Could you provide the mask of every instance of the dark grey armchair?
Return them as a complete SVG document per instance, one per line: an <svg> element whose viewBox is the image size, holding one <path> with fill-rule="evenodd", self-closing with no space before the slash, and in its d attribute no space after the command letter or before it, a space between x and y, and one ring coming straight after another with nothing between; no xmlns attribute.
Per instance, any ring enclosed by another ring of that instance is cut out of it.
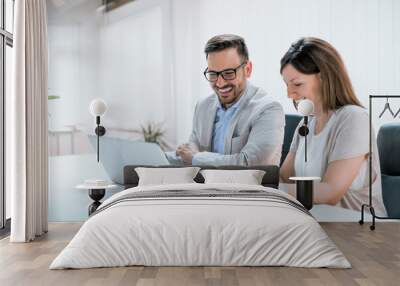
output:
<svg viewBox="0 0 400 286"><path fill-rule="evenodd" d="M294 132L298 125L300 121L303 117L298 115L292 114L286 114L285 117L285 121L284 140L282 148L282 153L280 165L283 163L290 149L290 146L293 138Z"/></svg>
<svg viewBox="0 0 400 286"><path fill-rule="evenodd" d="M382 190L383 200L389 217L396 218L400 218L400 123L391 123L382 125L378 133L377 139L379 154L382 177Z"/></svg>

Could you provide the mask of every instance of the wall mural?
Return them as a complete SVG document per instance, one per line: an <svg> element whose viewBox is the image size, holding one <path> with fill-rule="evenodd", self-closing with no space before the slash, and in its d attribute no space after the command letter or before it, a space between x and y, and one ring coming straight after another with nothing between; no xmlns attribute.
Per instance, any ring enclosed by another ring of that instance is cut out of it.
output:
<svg viewBox="0 0 400 286"><path fill-rule="evenodd" d="M397 52L400 47L399 17L394 17L400 10L395 1L354 1L345 4L332 1L314 1L312 14L299 3L293 3L290 7L282 1L235 2L229 16L218 13L228 1L147 0L121 1L61 1L57 6L54 1L48 1L49 71L49 150L51 165L51 185L58 193L62 173L60 168L69 168L76 181L63 183L71 186L87 179L90 174L82 175L75 166L82 165L87 169L96 168L96 144L91 141L90 136L95 134L96 121L89 110L90 102L98 97L106 102L107 110L101 117L101 124L107 132L99 139L100 149L100 162L103 157L101 144L108 139L156 143L163 151L174 153L177 147L187 142L192 131L195 108L197 103L213 93L212 85L203 75L208 63L203 50L207 40L218 34L229 33L240 35L245 38L253 65L250 82L264 89L269 97L282 105L285 114L299 114L287 94L287 88L280 72L280 60L292 43L301 37L312 36L326 40L336 48L342 57L360 104L368 109L368 94L395 94L400 92L400 57ZM379 101L374 107L373 126L376 134L381 126L392 121L400 115L396 107L400 101L394 98L389 102ZM49 216L56 218L57 196L49 196L53 202ZM93 177L110 180L107 170L102 169L101 173L92 173ZM330 209L320 211L328 221L331 216ZM381 21L379 12L392 16ZM246 21L241 18L243 10L247 12ZM357 18L349 11L360 11ZM307 156L312 161L312 153Z"/></svg>

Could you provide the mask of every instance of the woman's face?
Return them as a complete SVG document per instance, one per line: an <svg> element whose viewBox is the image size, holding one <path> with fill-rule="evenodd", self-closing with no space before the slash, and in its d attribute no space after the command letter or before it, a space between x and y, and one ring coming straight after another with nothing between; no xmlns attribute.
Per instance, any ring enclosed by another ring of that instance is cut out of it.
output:
<svg viewBox="0 0 400 286"><path fill-rule="evenodd" d="M285 83L287 87L287 93L288 97L295 101L297 101L305 98L310 100L316 105L320 104L321 100L321 80L319 74L312 74L310 75L301 73L290 64L288 64L283 68L282 72L282 76Z"/></svg>

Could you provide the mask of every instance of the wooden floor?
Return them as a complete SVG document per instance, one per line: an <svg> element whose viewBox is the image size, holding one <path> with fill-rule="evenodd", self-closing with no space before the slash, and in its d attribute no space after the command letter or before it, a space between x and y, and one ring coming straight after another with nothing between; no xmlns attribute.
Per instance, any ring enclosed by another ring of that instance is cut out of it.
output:
<svg viewBox="0 0 400 286"><path fill-rule="evenodd" d="M322 226L352 264L353 268L348 270L334 269L312 269L281 267L131 267L76 270L48 270L49 264L62 249L78 230L81 224L75 223L51 223L49 227L49 233L42 238L27 244L10 244L7 238L0 241L0 286L35 285L66 285L70 286L81 285L165 285L169 286L190 285L309 285L400 285L400 223L392 222L378 222L376 231L370 231L367 225L360 226L356 223L324 223Z"/></svg>

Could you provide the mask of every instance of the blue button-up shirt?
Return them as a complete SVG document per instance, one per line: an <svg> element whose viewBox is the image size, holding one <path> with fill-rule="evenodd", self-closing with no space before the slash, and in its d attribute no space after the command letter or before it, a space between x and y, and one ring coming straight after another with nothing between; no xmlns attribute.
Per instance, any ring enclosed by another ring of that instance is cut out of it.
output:
<svg viewBox="0 0 400 286"><path fill-rule="evenodd" d="M218 102L218 105L215 118L214 123L213 133L212 152L222 154L224 154L225 137L226 133L231 121L239 106L241 97L239 100L227 109L223 108L220 102Z"/></svg>

